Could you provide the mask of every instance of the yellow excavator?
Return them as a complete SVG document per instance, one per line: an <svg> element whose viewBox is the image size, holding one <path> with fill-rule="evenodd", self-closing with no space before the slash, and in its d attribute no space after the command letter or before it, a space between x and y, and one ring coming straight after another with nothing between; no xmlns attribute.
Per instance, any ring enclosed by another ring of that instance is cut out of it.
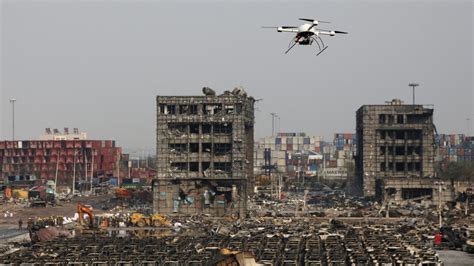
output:
<svg viewBox="0 0 474 266"><path fill-rule="evenodd" d="M171 226L171 222L163 216L156 214L149 216L136 212L131 215L130 218L131 223L135 226L141 227L150 226L158 227L165 226Z"/></svg>

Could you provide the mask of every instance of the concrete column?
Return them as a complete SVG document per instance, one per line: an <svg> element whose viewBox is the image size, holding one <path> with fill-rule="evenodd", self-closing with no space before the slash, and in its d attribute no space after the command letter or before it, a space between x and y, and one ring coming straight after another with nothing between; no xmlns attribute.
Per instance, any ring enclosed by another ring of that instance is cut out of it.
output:
<svg viewBox="0 0 474 266"><path fill-rule="evenodd" d="M401 188L396 188L395 199L395 201L401 201L402 199L402 192Z"/></svg>

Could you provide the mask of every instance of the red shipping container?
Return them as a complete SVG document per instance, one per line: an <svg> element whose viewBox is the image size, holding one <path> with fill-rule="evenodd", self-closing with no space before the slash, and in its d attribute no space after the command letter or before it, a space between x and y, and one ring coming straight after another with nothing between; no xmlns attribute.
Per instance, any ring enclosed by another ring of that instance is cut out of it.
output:
<svg viewBox="0 0 474 266"><path fill-rule="evenodd" d="M287 144L287 151L293 151L293 144Z"/></svg>

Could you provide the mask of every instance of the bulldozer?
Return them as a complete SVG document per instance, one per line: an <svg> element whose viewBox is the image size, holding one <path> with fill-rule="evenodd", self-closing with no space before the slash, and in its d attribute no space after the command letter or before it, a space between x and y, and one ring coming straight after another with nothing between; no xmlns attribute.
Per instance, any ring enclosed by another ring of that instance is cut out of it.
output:
<svg viewBox="0 0 474 266"><path fill-rule="evenodd" d="M135 226L141 227L150 226L158 227L165 226L169 226L171 225L170 221L163 216L156 214L149 216L136 212L137 213L133 213L130 217L130 222Z"/></svg>

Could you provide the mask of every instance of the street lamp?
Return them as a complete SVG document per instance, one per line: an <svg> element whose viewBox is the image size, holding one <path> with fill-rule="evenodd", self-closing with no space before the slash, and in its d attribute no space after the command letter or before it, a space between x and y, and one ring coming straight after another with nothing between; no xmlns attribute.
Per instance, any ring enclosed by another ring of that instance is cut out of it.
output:
<svg viewBox="0 0 474 266"><path fill-rule="evenodd" d="M470 118L466 118L467 130L467 136L470 136L471 132L470 131L471 127L470 120L471 120Z"/></svg>
<svg viewBox="0 0 474 266"><path fill-rule="evenodd" d="M17 99L13 98L9 100L12 105L12 139L14 142L15 138L15 108L14 108L16 100Z"/></svg>
<svg viewBox="0 0 474 266"><path fill-rule="evenodd" d="M417 83L409 83L409 86L412 87L413 91L413 105L415 105L415 88L420 85Z"/></svg>
<svg viewBox="0 0 474 266"><path fill-rule="evenodd" d="M273 112L274 113L270 113L270 114L272 117L272 137L275 136L275 118L278 117L277 114Z"/></svg>
<svg viewBox="0 0 474 266"><path fill-rule="evenodd" d="M441 201L442 187L444 184L444 182L442 181L435 181L434 184L438 186L438 203L439 221L439 228L443 227L442 226L442 212Z"/></svg>

